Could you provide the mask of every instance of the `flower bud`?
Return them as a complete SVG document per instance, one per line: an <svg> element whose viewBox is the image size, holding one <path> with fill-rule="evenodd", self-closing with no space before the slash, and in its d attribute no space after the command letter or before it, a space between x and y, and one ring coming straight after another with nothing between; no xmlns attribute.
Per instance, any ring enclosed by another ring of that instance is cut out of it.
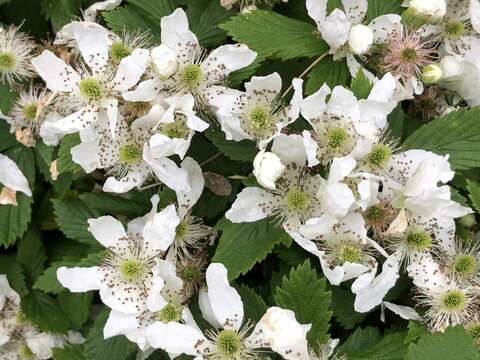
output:
<svg viewBox="0 0 480 360"><path fill-rule="evenodd" d="M423 80L426 84L430 84L438 82L443 76L443 71L441 67L437 64L432 64L425 66L422 70L422 76Z"/></svg>
<svg viewBox="0 0 480 360"><path fill-rule="evenodd" d="M445 0L410 0L409 7L413 12L416 16L424 17L426 21L431 23L440 21L446 14L446 4Z"/></svg>
<svg viewBox="0 0 480 360"><path fill-rule="evenodd" d="M369 26L358 24L351 27L348 39L349 49L350 47L351 52L357 55L361 55L368 52L373 43L374 37L373 31Z"/></svg>
<svg viewBox="0 0 480 360"><path fill-rule="evenodd" d="M161 45L151 50L151 54L153 66L155 72L159 77L163 79L167 79L173 75L177 71L178 65L175 53L171 49L164 45Z"/></svg>
<svg viewBox="0 0 480 360"><path fill-rule="evenodd" d="M279 178L285 168L280 159L276 154L262 150L256 156L253 163L254 168L253 173L257 180L259 184L267 188L272 190L276 189L275 181Z"/></svg>

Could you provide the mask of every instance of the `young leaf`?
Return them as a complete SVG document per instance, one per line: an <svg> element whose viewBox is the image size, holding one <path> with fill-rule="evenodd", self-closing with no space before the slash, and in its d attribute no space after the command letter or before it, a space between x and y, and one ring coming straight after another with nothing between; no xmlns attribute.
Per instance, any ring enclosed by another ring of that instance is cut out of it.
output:
<svg viewBox="0 0 480 360"><path fill-rule="evenodd" d="M364 71L360 69L357 74L355 78L352 78L350 88L354 94L358 99L366 99L369 95L373 86L369 79L365 76Z"/></svg>
<svg viewBox="0 0 480 360"><path fill-rule="evenodd" d="M270 57L277 57L284 60L302 57L311 57L318 56L328 51L328 46L320 37L315 34L316 29L313 25L302 21L292 19L274 12L261 10L257 10L247 14L239 15L233 17L219 27L223 29L227 30L228 34L233 37L235 41L248 45L252 50L256 51L261 58Z"/></svg>
<svg viewBox="0 0 480 360"><path fill-rule="evenodd" d="M277 244L288 239L288 235L284 232L282 228L274 226L268 219L250 223L233 223L223 218L215 227L222 231L215 254L211 262L221 262L227 267L229 279L234 280L241 274L245 274L258 262L262 261L274 247Z"/></svg>
<svg viewBox="0 0 480 360"><path fill-rule="evenodd" d="M123 336L116 336L106 340L103 337L103 329L108 317L110 310L105 307L96 318L95 322L89 332L84 345L84 355L86 359L93 360L126 360L130 355L136 351L136 345L130 342Z"/></svg>
<svg viewBox="0 0 480 360"><path fill-rule="evenodd" d="M302 324L312 323L312 327L307 335L310 346L315 347L326 342L329 338L328 332L329 328L329 323L332 313L329 308L331 303L331 292L327 290L325 278L319 278L318 273L312 268L309 259L296 268L291 270L289 276L283 278L281 286L277 288L274 298L277 305L294 311L296 315L296 319Z"/></svg>
<svg viewBox="0 0 480 360"><path fill-rule="evenodd" d="M60 229L68 238L76 240L83 243L97 245L98 243L88 230L88 219L99 217L99 213L95 210L89 208L85 203L78 199L68 199L66 198L62 200L58 199L52 199L52 201L54 208L55 219Z"/></svg>
<svg viewBox="0 0 480 360"><path fill-rule="evenodd" d="M463 327L459 325L454 327L448 327L443 333L439 332L434 334L426 334L420 337L417 343L410 343L405 359L408 360L427 359L444 360L458 359L467 360L478 360L480 357L480 352L475 346L471 336L466 333Z"/></svg>
<svg viewBox="0 0 480 360"><path fill-rule="evenodd" d="M424 125L409 136L402 146L402 150L417 149L423 149L428 150L440 155L450 154L449 161L455 169L464 169L480 167L480 123L478 120L480 116L480 108L473 108L471 109L463 109L450 113Z"/></svg>

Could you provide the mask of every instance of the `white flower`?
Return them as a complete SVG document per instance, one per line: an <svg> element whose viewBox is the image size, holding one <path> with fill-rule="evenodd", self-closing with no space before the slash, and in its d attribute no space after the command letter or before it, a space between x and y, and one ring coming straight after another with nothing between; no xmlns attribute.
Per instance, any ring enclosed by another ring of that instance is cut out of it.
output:
<svg viewBox="0 0 480 360"><path fill-rule="evenodd" d="M204 358L229 359L255 356L261 348L270 348L278 353L286 359L308 359L306 332L310 327L298 324L292 311L275 308L269 309L247 337L253 325L248 322L244 323L244 315L243 304L237 291L229 285L226 268L220 263L212 263L207 270L206 276L207 282L207 289L200 292L199 297L199 304L203 317L214 327L204 335L196 325L189 325L172 322L157 322L147 328L146 332L149 343L155 348L160 348L174 355L183 353Z"/></svg>
<svg viewBox="0 0 480 360"><path fill-rule="evenodd" d="M17 205L16 198L16 192L19 191L30 197L33 195L29 187L28 181L20 169L15 162L6 156L0 153L0 182L4 187L0 195L0 204L4 205L6 204Z"/></svg>
<svg viewBox="0 0 480 360"><path fill-rule="evenodd" d="M25 79L33 77L33 73L30 62L32 57L32 53L36 46L32 39L24 33L18 31L18 29L13 26L7 28L0 26L0 79L2 82L6 82L13 86Z"/></svg>
<svg viewBox="0 0 480 360"><path fill-rule="evenodd" d="M410 0L408 3L408 7L413 10L416 15L427 16L429 20L433 21L437 21L446 15L447 10L446 1L444 0Z"/></svg>
<svg viewBox="0 0 480 360"><path fill-rule="evenodd" d="M212 51L209 55L205 56L195 35L190 31L187 17L184 11L178 7L172 14L161 19L161 48L152 49L152 62L160 67L160 73L152 78L141 82L135 90L125 93L124 98L128 101L151 101L156 98L158 94L162 93L166 96L178 96L189 94L194 95L197 108L205 110L209 107L210 93L216 89L226 88L222 86L231 72L247 66L254 61L256 54L245 45L239 44L222 46ZM172 52L176 55L176 71L167 79L164 78L175 68ZM171 52L166 51L166 46Z"/></svg>
<svg viewBox="0 0 480 360"><path fill-rule="evenodd" d="M96 239L107 249L107 253L100 265L89 267L60 267L57 271L57 277L61 284L73 292L83 292L93 290L100 290L100 299L113 310L129 314L137 314L146 310L149 302L155 303L160 300L156 293L156 289L160 288L164 281L154 274L153 270L161 253L167 250L174 240L175 234L175 229L179 222L174 206L169 206L157 213L156 209L159 199L156 195L152 200L152 211L145 217L131 221L127 233L122 224L111 216L106 216L89 220L89 230Z"/></svg>
<svg viewBox="0 0 480 360"><path fill-rule="evenodd" d="M294 94L288 106L283 105L280 98L282 86L282 81L278 72L262 77L252 77L250 82L245 83L246 92L242 92L237 90L218 88L212 94L210 103L218 109L216 113L227 140L239 141L244 139L248 139L257 141L260 149L265 148L272 139L279 135L284 128L298 118L302 99L302 80L293 78L292 83Z"/></svg>
<svg viewBox="0 0 480 360"><path fill-rule="evenodd" d="M265 152L265 150L261 150L255 157L253 163L253 173L257 180L259 184L268 189L275 190L276 188L275 182L281 175L285 168L285 166L277 155L271 152Z"/></svg>
<svg viewBox="0 0 480 360"><path fill-rule="evenodd" d="M437 263L430 254L424 254L419 256L412 264L408 266L407 270L414 283L419 289L420 293L418 297L420 306L429 307L423 317L429 325L432 331L443 331L447 326L466 325L476 312L476 303L475 298L477 295L474 288L460 286L454 281L448 278Z"/></svg>
<svg viewBox="0 0 480 360"><path fill-rule="evenodd" d="M151 55L153 68L154 72L162 79L167 79L173 75L178 69L178 64L177 57L174 51L162 44L151 50Z"/></svg>
<svg viewBox="0 0 480 360"><path fill-rule="evenodd" d="M320 185L320 175L312 176L305 167L306 154L299 135L279 135L273 142L272 152L277 154L286 167L281 177L277 179L275 190L263 189L256 187L246 187L237 196L235 201L225 215L228 220L235 223L256 221L270 216L277 217L281 220L283 227L287 229L295 229L306 220L313 217L319 217L323 213L321 202L316 196Z"/></svg>
<svg viewBox="0 0 480 360"><path fill-rule="evenodd" d="M430 64L422 69L422 77L425 82L429 84L438 82L443 76L443 71L441 67L439 65L435 64Z"/></svg>
<svg viewBox="0 0 480 360"><path fill-rule="evenodd" d="M122 93L133 87L140 79L148 64L148 51L143 49L136 49L128 56L123 58L116 67L109 62L109 52L112 41L107 30L95 24L95 26L81 26L76 28L75 39L84 60L88 67L83 66L76 70L48 50L32 60L33 66L50 90L58 93L79 105L79 110L61 120L50 125L65 134L89 128L98 122L100 114L106 114L113 133L118 115L118 100Z"/></svg>
<svg viewBox="0 0 480 360"><path fill-rule="evenodd" d="M165 283L159 283L156 289L157 293L155 300L147 302L147 309L139 314L126 314L112 309L103 330L104 338L107 339L111 337L123 334L131 341L137 344L141 350L145 352L150 346L146 337L146 330L148 326L158 321L166 323L171 322L177 322L189 325L195 324L193 317L188 308L184 304L187 299L183 294L183 281L176 274L175 265L165 260L156 259L156 264L153 269L154 275L163 279Z"/></svg>
<svg viewBox="0 0 480 360"><path fill-rule="evenodd" d="M368 52L373 44L374 38L373 30L369 27L365 25L359 24L355 24L350 30L348 40L348 44L351 52L357 55L362 55Z"/></svg>

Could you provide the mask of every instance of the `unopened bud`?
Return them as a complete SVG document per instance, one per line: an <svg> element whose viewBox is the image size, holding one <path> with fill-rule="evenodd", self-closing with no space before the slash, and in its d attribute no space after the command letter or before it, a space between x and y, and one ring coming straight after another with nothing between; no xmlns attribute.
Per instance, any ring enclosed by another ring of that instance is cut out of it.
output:
<svg viewBox="0 0 480 360"><path fill-rule="evenodd" d="M431 64L426 66L425 66L422 71L422 76L423 80L426 84L430 84L438 82L443 76L443 71L439 64Z"/></svg>

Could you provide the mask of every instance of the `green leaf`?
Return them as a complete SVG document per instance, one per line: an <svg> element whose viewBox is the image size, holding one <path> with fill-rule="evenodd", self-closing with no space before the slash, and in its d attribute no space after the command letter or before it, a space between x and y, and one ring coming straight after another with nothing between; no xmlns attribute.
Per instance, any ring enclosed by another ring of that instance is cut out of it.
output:
<svg viewBox="0 0 480 360"><path fill-rule="evenodd" d="M65 290L58 280L56 274L59 267L64 266L75 266L78 260L69 258L70 259L66 259L52 263L38 278L35 283L33 287L34 289L41 290L45 292L54 294L58 294Z"/></svg>
<svg viewBox="0 0 480 360"><path fill-rule="evenodd" d="M79 198L90 208L97 211L101 214L110 214L125 215L133 218L135 217L142 216L149 212L151 207L151 203L129 198L122 197L106 193L82 193Z"/></svg>
<svg viewBox="0 0 480 360"><path fill-rule="evenodd" d="M337 349L342 354L346 354L348 359L363 360L403 360L405 355L406 349L404 343L407 335L407 331L399 332L393 332L381 335L378 328L370 327L363 328L365 329L359 328Z"/></svg>
<svg viewBox="0 0 480 360"><path fill-rule="evenodd" d="M97 245L98 243L88 230L88 219L99 217L99 213L95 210L89 208L84 202L79 199L66 199L61 200L57 199L52 199L52 201L54 208L55 219L60 229L68 238L76 240L83 243Z"/></svg>
<svg viewBox="0 0 480 360"><path fill-rule="evenodd" d="M390 14L400 14L404 9L402 6L403 0L387 0L389 1L381 0L368 0L368 8L366 16L366 21L369 22L381 15Z"/></svg>
<svg viewBox="0 0 480 360"><path fill-rule="evenodd" d="M342 325L343 328L348 329L355 329L360 322L364 320L367 314L363 313L356 312L354 309L354 300L355 298L351 291L342 289L341 287L333 286L332 289L332 301L333 315L338 323Z"/></svg>
<svg viewBox="0 0 480 360"><path fill-rule="evenodd" d="M117 34L121 34L125 31L134 33L136 31L147 32L152 36L155 41L160 41L159 30L160 25L140 12L136 11L130 6L115 8L114 10L102 13L102 15L109 27ZM156 25L159 29L154 33L151 31Z"/></svg>
<svg viewBox="0 0 480 360"><path fill-rule="evenodd" d="M394 139L402 139L404 127L405 117L404 113L400 104L387 116L390 136Z"/></svg>
<svg viewBox="0 0 480 360"><path fill-rule="evenodd" d="M352 78L350 88L354 94L358 99L366 99L369 95L373 87L373 85L370 81L365 75L362 69L360 69L357 74L355 78Z"/></svg>
<svg viewBox="0 0 480 360"><path fill-rule="evenodd" d="M467 180L467 189L469 193L469 197L474 207L477 212L480 212L480 185L477 183L470 180Z"/></svg>
<svg viewBox="0 0 480 360"><path fill-rule="evenodd" d="M0 111L5 114L8 114L17 96L17 93L11 90L8 84L0 84ZM3 120L0 122L4 122ZM10 127L9 124L8 127Z"/></svg>
<svg viewBox="0 0 480 360"><path fill-rule="evenodd" d="M306 260L303 264L291 270L289 276L283 278L281 286L277 288L274 298L277 305L294 311L296 315L296 319L302 324L312 323L312 327L307 335L310 346L315 347L326 342L330 338L328 334L329 328L329 323L332 313L329 309L331 302L331 292L327 290L327 287L325 278L319 278L317 271L311 267L310 261Z"/></svg>
<svg viewBox="0 0 480 360"><path fill-rule="evenodd" d="M350 75L348 68L344 60L338 61L334 61L332 57L328 56L318 63L309 74L305 90L307 95L311 95L319 89L325 82L332 90L336 85L348 86Z"/></svg>
<svg viewBox="0 0 480 360"><path fill-rule="evenodd" d="M110 311L105 306L96 319L89 332L84 345L84 355L87 360L123 360L136 351L136 345L130 342L123 336L116 336L106 340L103 337L103 329L108 317Z"/></svg>
<svg viewBox="0 0 480 360"><path fill-rule="evenodd" d="M410 360L426 359L445 360L457 359L468 360L478 360L480 357L480 352L474 345L472 337L466 333L461 325L454 327L448 327L443 333L427 334L421 336L417 343L410 343L405 359Z"/></svg>
<svg viewBox="0 0 480 360"><path fill-rule="evenodd" d="M11 132L10 134L10 126L6 121L0 120L0 152L2 152L8 149L17 145L18 145L18 143L15 137Z"/></svg>
<svg viewBox="0 0 480 360"><path fill-rule="evenodd" d="M243 161L251 163L258 152L257 146L254 141L248 140L243 140L238 142L231 140L226 140L225 135L221 129L218 128L214 129L209 129L206 131L204 133L209 140L226 156L233 160L239 161Z"/></svg>
<svg viewBox="0 0 480 360"><path fill-rule="evenodd" d="M55 31L59 30L66 24L72 20L74 16L78 13L81 8L82 0L40 0L41 9L46 19L51 21L52 24Z"/></svg>
<svg viewBox="0 0 480 360"><path fill-rule="evenodd" d="M158 0L154 1L148 0L128 0L128 3L142 10L146 14L150 16L155 20L159 21L164 16L170 15L176 8L175 3L171 0ZM158 29L159 32L159 23L157 23Z"/></svg>
<svg viewBox="0 0 480 360"><path fill-rule="evenodd" d="M45 267L46 255L42 239L41 233L31 228L21 240L18 243L17 261L21 264L26 271L28 278L32 281L42 274Z"/></svg>
<svg viewBox="0 0 480 360"><path fill-rule="evenodd" d="M84 356L83 355L83 346L81 345L70 345L63 348L54 348L52 352L53 352L53 356L54 360L86 360Z"/></svg>
<svg viewBox="0 0 480 360"><path fill-rule="evenodd" d="M271 224L268 219L250 223L233 223L223 218L215 227L222 231L215 254L211 262L221 262L227 267L229 279L234 280L241 274L245 274L258 262L262 261L274 247L277 244L288 239L288 235L282 229Z"/></svg>
<svg viewBox="0 0 480 360"><path fill-rule="evenodd" d="M259 295L251 288L247 286L242 284L237 289L242 300L244 308L245 316L244 316L246 320L251 320L257 323L261 318L267 311L267 307L263 298Z"/></svg>
<svg viewBox="0 0 480 360"><path fill-rule="evenodd" d="M72 324L74 329L79 330L85 323L88 319L90 308L93 298L93 292L79 293L73 293L66 291L63 292L58 295L58 300L60 307L69 318Z"/></svg>
<svg viewBox="0 0 480 360"><path fill-rule="evenodd" d="M480 117L480 108L474 108L470 109L463 109L450 113L424 125L409 136L402 146L402 150L417 149L423 149L428 150L440 155L450 154L449 161L455 169L464 169L480 167L480 123L478 120Z"/></svg>
<svg viewBox="0 0 480 360"><path fill-rule="evenodd" d="M0 243L7 247L14 244L17 238L23 235L27 229L31 216L31 211L32 199L22 193L16 193L18 206L6 205L0 205Z"/></svg>
<svg viewBox="0 0 480 360"><path fill-rule="evenodd" d="M220 5L220 1L202 0L188 1L187 14L191 31L196 35L201 45L206 48L219 45L225 41L227 35L225 31L218 26L233 14L233 11L228 11Z"/></svg>
<svg viewBox="0 0 480 360"><path fill-rule="evenodd" d="M59 173L72 172L81 171L81 167L77 164L73 162L71 154L71 149L76 145L80 144L80 138L78 134L69 134L62 139L58 150L57 169Z"/></svg>
<svg viewBox="0 0 480 360"><path fill-rule="evenodd" d="M28 294L29 290L27 286L23 269L16 259L16 254L11 254L9 255L0 255L0 274L6 274L9 284L18 294L22 296Z"/></svg>
<svg viewBox="0 0 480 360"><path fill-rule="evenodd" d="M44 331L63 333L65 333L71 328L71 324L67 316L60 307L56 299L46 294L36 291L32 291L21 299L21 308L26 317L35 325Z"/></svg>
<svg viewBox="0 0 480 360"><path fill-rule="evenodd" d="M257 10L246 14L238 15L219 26L223 29L227 30L228 34L233 37L235 41L246 44L253 50L257 52L259 57L263 58L268 57L277 57L284 60L302 57L311 57L318 56L328 51L328 45L315 33L316 29L313 25L302 21L292 19L270 11Z"/></svg>

